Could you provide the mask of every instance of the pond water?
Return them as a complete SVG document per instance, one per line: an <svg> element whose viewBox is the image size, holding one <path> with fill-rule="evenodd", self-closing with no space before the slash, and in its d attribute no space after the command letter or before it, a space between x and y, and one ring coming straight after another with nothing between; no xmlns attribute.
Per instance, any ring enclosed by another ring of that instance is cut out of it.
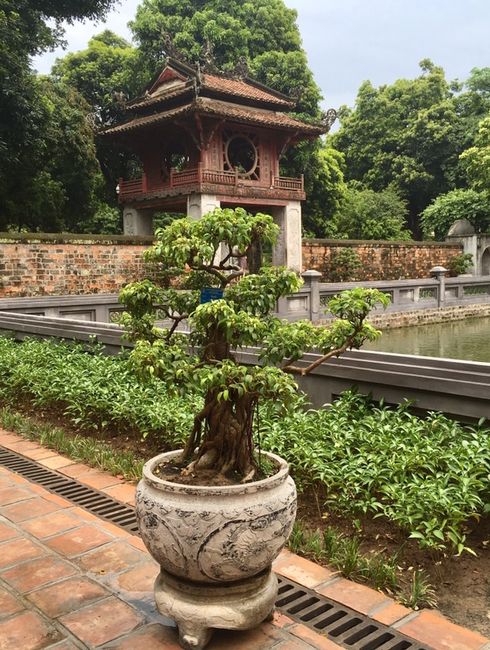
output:
<svg viewBox="0 0 490 650"><path fill-rule="evenodd" d="M386 330L376 342L364 344L363 349L414 355L450 358L486 362L490 363L490 317L475 318L451 322L430 324Z"/></svg>

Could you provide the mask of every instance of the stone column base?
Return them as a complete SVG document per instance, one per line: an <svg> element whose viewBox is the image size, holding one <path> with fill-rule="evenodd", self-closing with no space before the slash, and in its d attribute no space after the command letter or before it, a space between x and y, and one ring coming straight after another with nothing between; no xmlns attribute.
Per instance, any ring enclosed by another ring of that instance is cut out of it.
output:
<svg viewBox="0 0 490 650"><path fill-rule="evenodd" d="M278 585L276 576L269 570L246 580L236 583L213 585L199 584L185 581L161 570L155 582L155 600L160 613L175 620L179 631L179 644L186 650L200 650L206 646L212 635L213 628L232 630L246 630L255 627L271 616L277 596Z"/></svg>

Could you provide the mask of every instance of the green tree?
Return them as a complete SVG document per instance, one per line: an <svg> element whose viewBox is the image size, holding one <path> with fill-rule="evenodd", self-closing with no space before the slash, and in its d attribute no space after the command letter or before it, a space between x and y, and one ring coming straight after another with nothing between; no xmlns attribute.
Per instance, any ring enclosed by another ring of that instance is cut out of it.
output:
<svg viewBox="0 0 490 650"><path fill-rule="evenodd" d="M473 189L458 189L439 196L422 212L421 223L425 237L443 241L446 236L451 225L458 219L467 219L474 227L477 232L485 232L490 225L490 195L486 192L480 192Z"/></svg>
<svg viewBox="0 0 490 650"><path fill-rule="evenodd" d="M39 105L39 87L30 68L30 57L61 43L63 32L63 22L102 17L115 0L2 0L0 7L0 217L4 222L12 217L13 205L24 198L20 195L26 191L20 181L25 179L26 166L30 169L37 152L43 149L41 123L45 108ZM54 196L61 193L49 182L52 200L59 205L59 200L54 201ZM45 201L38 196L42 191L36 193L36 201ZM35 167L35 172L41 175L42 169Z"/></svg>
<svg viewBox="0 0 490 650"><path fill-rule="evenodd" d="M421 63L422 74L414 80L401 79L392 84L374 88L370 82L364 82L359 91L354 110L344 108L341 112L341 129L332 138L332 144L345 154L347 180L358 180L371 190L380 191L392 185L409 204L409 225L416 236L420 234L418 216L433 198L459 185L464 185L464 177L458 157L465 147L465 134L461 126L460 104L455 101L455 89L446 81L443 69L424 59Z"/></svg>
<svg viewBox="0 0 490 650"><path fill-rule="evenodd" d="M326 232L327 237L343 239L378 240L406 240L411 238L410 232L406 227L406 222L408 211L406 203L392 187L376 192L370 189L359 188L353 183L348 187L343 201L327 225Z"/></svg>
<svg viewBox="0 0 490 650"><path fill-rule="evenodd" d="M308 321L288 323L271 315L279 298L297 290L302 282L294 272L283 268L264 268L257 274L245 274L235 260L248 255L257 238L263 243L274 244L279 230L270 216L262 214L251 215L239 208L213 211L198 221L178 220L157 233L157 244L145 254L146 259L171 270L174 280L169 290L146 280L134 283L124 288L119 297L129 311L122 317L131 338L137 342L131 360L144 376L161 376L178 390L197 386L205 392L203 408L195 415L194 424L183 453L184 473L199 473L201 468L214 470L220 476L236 475L244 482L252 480L259 470L255 454L254 419L259 401L269 399L283 404L294 400L298 388L290 375L306 375L321 364L351 348L358 348L367 340L374 340L380 333L364 321L375 304L387 305L389 298L375 289L360 289L342 293L329 301L329 309L336 318L328 327L317 327ZM190 277L201 276L201 286L218 286L223 297L200 305L199 292L185 289ZM261 344L261 365L251 367L238 363L234 354L235 348ZM190 351L188 338L176 333L176 327L183 318L190 322L193 347ZM155 306L174 323L169 330L156 328L157 310ZM296 364L312 349L320 350L322 354L314 363ZM215 256L220 247L226 252L222 261ZM184 285L180 291L177 287L179 279Z"/></svg>
<svg viewBox="0 0 490 650"><path fill-rule="evenodd" d="M109 30L105 31L91 38L85 50L71 53L56 61L52 69L52 74L55 78L71 85L81 94L92 108L96 126L106 127L121 119L124 115L123 111L124 101L138 94L145 83L146 78L141 78L138 68L138 53L129 43Z"/></svg>
<svg viewBox="0 0 490 650"><path fill-rule="evenodd" d="M469 148L462 153L461 158L467 174L470 186L476 190L490 192L490 115L483 119L479 125L477 136L475 137L474 146Z"/></svg>
<svg viewBox="0 0 490 650"><path fill-rule="evenodd" d="M345 199L347 187L344 181L344 156L332 147L319 145L312 150L310 144L297 147L294 163L296 167L291 170L294 175L304 173L312 166L312 173L306 174L306 191L309 198L308 207L303 219L303 226L307 236L320 237L327 236L329 225Z"/></svg>
<svg viewBox="0 0 490 650"><path fill-rule="evenodd" d="M30 116L31 135L29 145L21 147L15 173L9 170L3 175L0 196L0 225L2 229L14 227L48 231L69 230L78 230L82 220L94 212L97 202L97 195L102 179L96 156L92 129L87 119L89 108L77 92L67 85L53 81L46 76L32 79L32 94L33 109Z"/></svg>
<svg viewBox="0 0 490 650"><path fill-rule="evenodd" d="M84 98L90 107L95 130L109 126L125 118L124 107L125 100L139 95L143 87L149 80L145 67L141 65L140 53L126 41L108 29L90 39L87 49L66 55L56 61L52 69L52 74L55 78L75 88ZM106 182L104 189L104 201L115 207L117 200L115 189L119 178L131 175L135 165L135 157L127 152L122 151L111 142L103 138L96 138L97 156ZM94 223L105 223L97 219Z"/></svg>

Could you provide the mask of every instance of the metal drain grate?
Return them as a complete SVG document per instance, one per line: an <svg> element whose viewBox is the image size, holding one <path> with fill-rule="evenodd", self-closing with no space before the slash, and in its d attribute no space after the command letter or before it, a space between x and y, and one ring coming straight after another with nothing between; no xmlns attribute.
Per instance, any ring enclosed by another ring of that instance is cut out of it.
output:
<svg viewBox="0 0 490 650"><path fill-rule="evenodd" d="M32 482L36 483L96 515L117 525L133 534L138 534L138 528L134 509L126 504L118 501L105 494L87 486L76 480L49 469L33 461L7 449L0 447L0 465L20 474Z"/></svg>
<svg viewBox="0 0 490 650"><path fill-rule="evenodd" d="M421 646L415 641L391 628L283 577L279 576L279 592L275 607L294 620L331 639L340 646L352 650L433 650L427 646ZM139 535L134 508L118 501L76 480L63 475L23 456L0 446L0 465L13 471L57 494L92 513L134 534Z"/></svg>
<svg viewBox="0 0 490 650"><path fill-rule="evenodd" d="M325 635L337 644L351 650L432 650L427 646L423 646L414 640L372 619L287 579L278 576L279 584L279 591L276 607L283 613L294 620L307 626L317 632Z"/></svg>

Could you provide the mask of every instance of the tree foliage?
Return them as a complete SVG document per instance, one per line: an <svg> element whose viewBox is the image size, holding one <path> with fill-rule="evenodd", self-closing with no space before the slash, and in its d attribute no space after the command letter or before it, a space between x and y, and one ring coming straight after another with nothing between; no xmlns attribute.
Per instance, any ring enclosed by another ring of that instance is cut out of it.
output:
<svg viewBox="0 0 490 650"><path fill-rule="evenodd" d="M411 238L411 234L406 227L408 212L406 203L393 188L388 188L377 192L351 184L347 189L343 200L326 226L326 237L345 239L376 240L406 240Z"/></svg>
<svg viewBox="0 0 490 650"><path fill-rule="evenodd" d="M0 174L0 226L4 229L11 227L50 231L77 230L81 221L93 213L96 208L98 191L103 181L95 153L92 128L87 120L88 107L80 96L70 86L55 82L46 77L39 77L32 80L33 106L29 118L29 141L23 143L15 163Z"/></svg>
<svg viewBox="0 0 490 650"><path fill-rule="evenodd" d="M54 214L49 228L60 227L59 214L68 203L72 208L79 201L79 212L83 217L85 206L91 202L94 178L89 182L85 176L94 163L93 145L89 144L85 118L80 119L85 107L79 97L75 98L73 90L36 78L30 68L30 57L61 43L64 21L70 22L81 19L102 17L115 0L3 0L0 7L0 220L3 226L12 223L35 229L46 226L51 210ZM74 178L79 170L80 178L77 185ZM76 123L80 130L75 136L74 130ZM25 218L20 214L27 209ZM66 219L71 220L72 215L68 214ZM53 160L59 153L59 160Z"/></svg>
<svg viewBox="0 0 490 650"><path fill-rule="evenodd" d="M195 416L194 425L182 458L188 463L187 474L203 468L211 468L221 475L236 473L246 482L256 476L257 464L254 456L253 423L258 401L265 398L288 404L298 392L292 374L305 375L332 357L377 337L378 331L364 321L377 302L386 305L388 298L376 290L359 289L341 294L330 301L329 309L336 318L329 327L316 327L310 322L287 323L271 315L278 299L296 291L302 283L294 272L281 268L263 268L258 273L246 275L237 260L246 257L255 241L272 244L278 235L278 229L270 216L261 214L251 215L239 209L217 209L196 222L182 219L157 232L157 243L146 255L147 261L162 265L175 279L171 288L163 288L148 280L137 282L123 289L120 298L129 311L122 319L136 345L132 357L135 366L144 375L163 377L184 391L191 385L205 390L204 408ZM190 271L217 286L220 292L214 300L200 304L199 292L186 288ZM261 345L262 366L248 367L237 362L234 350L239 347ZM192 349L189 354L187 339L176 333L176 327L185 318L190 324ZM321 350L321 356L313 363L300 364L303 356L312 349ZM157 314L174 322L168 330L156 327ZM181 282L181 290L176 287L177 277Z"/></svg>
<svg viewBox="0 0 490 650"><path fill-rule="evenodd" d="M479 125L478 132L475 138L474 145L463 152L461 156L468 178L471 187L476 190L490 192L490 116L483 118Z"/></svg>
<svg viewBox="0 0 490 650"><path fill-rule="evenodd" d="M422 212L421 221L424 236L430 239L434 238L439 241L444 240L452 224L459 219L467 219L474 227L476 232L485 232L490 226L490 198L488 193L469 189L458 189L439 196Z"/></svg>
<svg viewBox="0 0 490 650"><path fill-rule="evenodd" d="M418 215L438 195L465 184L465 176L459 157L471 138L472 122L488 102L484 80L487 76L474 70L470 78L468 91L463 93L461 85L447 83L443 69L424 59L421 63L422 74L414 80L401 79L392 84L376 88L369 82L364 82L359 91L354 110L344 108L341 113L341 130L331 138L333 145L343 152L346 160L347 180L358 180L371 190L380 191L392 185L408 203L410 227L415 234L419 234Z"/></svg>

